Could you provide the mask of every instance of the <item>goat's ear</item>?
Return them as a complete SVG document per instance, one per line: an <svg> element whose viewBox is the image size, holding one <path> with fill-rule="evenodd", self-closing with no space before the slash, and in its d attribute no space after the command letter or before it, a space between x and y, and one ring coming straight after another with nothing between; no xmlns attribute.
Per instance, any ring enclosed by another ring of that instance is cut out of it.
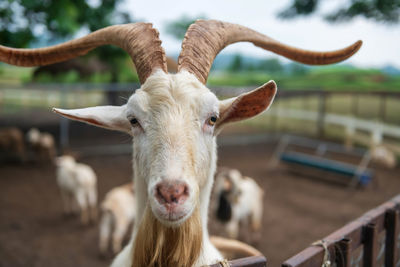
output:
<svg viewBox="0 0 400 267"><path fill-rule="evenodd" d="M276 93L277 89L275 82L271 80L271 81L256 89L247 93L242 94L237 97L232 98L220 101L219 106L220 117L217 123L216 127L219 128L227 123L238 121L250 118L255 116L266 110L272 103Z"/></svg>
<svg viewBox="0 0 400 267"><path fill-rule="evenodd" d="M131 126L125 114L125 105L121 106L99 106L87 108L66 110L64 109L53 108L53 111L67 118L87 123L96 126L112 130L116 130L124 132L130 132Z"/></svg>

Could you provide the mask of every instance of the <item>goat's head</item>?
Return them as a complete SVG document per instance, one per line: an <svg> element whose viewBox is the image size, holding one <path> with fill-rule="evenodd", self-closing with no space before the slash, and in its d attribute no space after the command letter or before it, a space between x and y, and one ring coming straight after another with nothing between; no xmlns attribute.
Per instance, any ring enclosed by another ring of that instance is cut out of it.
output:
<svg viewBox="0 0 400 267"><path fill-rule="evenodd" d="M69 118L105 128L127 132L133 136L135 175L143 180L147 188L146 192L137 194L146 194L151 212L163 225L174 226L182 224L199 206L199 200L205 187L211 188L213 174L215 170L216 150L215 137L225 124L253 117L267 109L272 102L276 92L276 86L273 80L252 91L233 98L220 101L205 85L214 57L226 46L233 43L246 41L265 49L306 64L328 64L341 61L353 55L361 47L361 41L341 50L329 52L315 52L298 49L280 43L264 35L242 26L213 20L207 21L199 20L188 29L182 45L182 51L179 57L177 74L168 74L165 56L156 30L152 28L151 24L139 23L113 26L99 30L85 37L53 47L29 50L8 48L0 46L0 60L12 64L24 66L45 65L82 55L100 45L111 44L119 46L129 53L136 67L142 86L129 99L125 106L106 106L72 110L53 109L58 113ZM204 197L208 203L209 192Z"/></svg>

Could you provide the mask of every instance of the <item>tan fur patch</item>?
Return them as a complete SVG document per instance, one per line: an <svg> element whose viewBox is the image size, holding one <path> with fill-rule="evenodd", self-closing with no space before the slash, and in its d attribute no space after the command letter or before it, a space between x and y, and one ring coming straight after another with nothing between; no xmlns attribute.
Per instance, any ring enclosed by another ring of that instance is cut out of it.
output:
<svg viewBox="0 0 400 267"><path fill-rule="evenodd" d="M184 223L178 227L166 227L157 220L152 213L150 208L147 207L143 218L139 227L135 241L135 245L133 249L133 256L132 267L188 267L193 265L200 255L202 244L202 236L200 214L198 209L195 210L191 217L187 219Z"/></svg>

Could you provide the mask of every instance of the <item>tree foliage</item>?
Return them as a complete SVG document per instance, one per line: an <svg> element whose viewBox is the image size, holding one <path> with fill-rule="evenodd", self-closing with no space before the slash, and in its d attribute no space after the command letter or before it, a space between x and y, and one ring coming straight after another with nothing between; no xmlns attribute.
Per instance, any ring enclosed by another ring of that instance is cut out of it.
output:
<svg viewBox="0 0 400 267"><path fill-rule="evenodd" d="M197 19L206 19L206 17L202 15L195 17L191 17L184 15L185 16L181 16L179 19L172 21L168 22L166 26L166 32L172 36L179 40L182 40L189 26L194 23Z"/></svg>
<svg viewBox="0 0 400 267"><path fill-rule="evenodd" d="M50 40L54 41L63 38L70 38L79 30L83 28L93 31L117 23L123 23L132 22L131 16L127 13L116 11L116 7L120 0L100 0L97 6L90 5L86 0L45 0L41 1L23 0L4 0L0 2L0 44L15 47L27 47L33 42L46 37Z"/></svg>
<svg viewBox="0 0 400 267"><path fill-rule="evenodd" d="M25 0L4 0L0 2L0 45L22 48L28 47L35 43L41 46L48 45L48 43L58 43L73 38L76 33L81 30L86 30L90 32L115 24L134 22L129 13L118 11L117 7L122 0L100 0L96 1L76 0L43 0L39 1ZM90 56L95 56L109 66L111 74L111 81L115 82L118 78L118 66L122 65L128 56L126 52L117 47L111 46L104 46L98 48L91 52Z"/></svg>
<svg viewBox="0 0 400 267"><path fill-rule="evenodd" d="M330 13L322 15L327 21L335 22L348 21L359 16L379 22L394 23L398 23L400 20L400 0L348 0L347 3ZM292 0L291 5L277 15L282 18L288 19L303 15L304 16L310 15L318 11L318 5L324 0Z"/></svg>

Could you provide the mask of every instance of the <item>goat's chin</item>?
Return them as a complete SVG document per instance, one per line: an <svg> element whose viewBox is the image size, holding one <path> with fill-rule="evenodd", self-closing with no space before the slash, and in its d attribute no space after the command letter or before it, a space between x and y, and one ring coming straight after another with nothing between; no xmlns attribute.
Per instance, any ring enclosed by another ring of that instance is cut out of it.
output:
<svg viewBox="0 0 400 267"><path fill-rule="evenodd" d="M152 212L157 220L162 224L168 227L175 227L179 226L184 222L192 215L195 208L195 206L193 205L182 205L176 208L172 211L167 209L163 205L155 204L156 205L151 205Z"/></svg>

